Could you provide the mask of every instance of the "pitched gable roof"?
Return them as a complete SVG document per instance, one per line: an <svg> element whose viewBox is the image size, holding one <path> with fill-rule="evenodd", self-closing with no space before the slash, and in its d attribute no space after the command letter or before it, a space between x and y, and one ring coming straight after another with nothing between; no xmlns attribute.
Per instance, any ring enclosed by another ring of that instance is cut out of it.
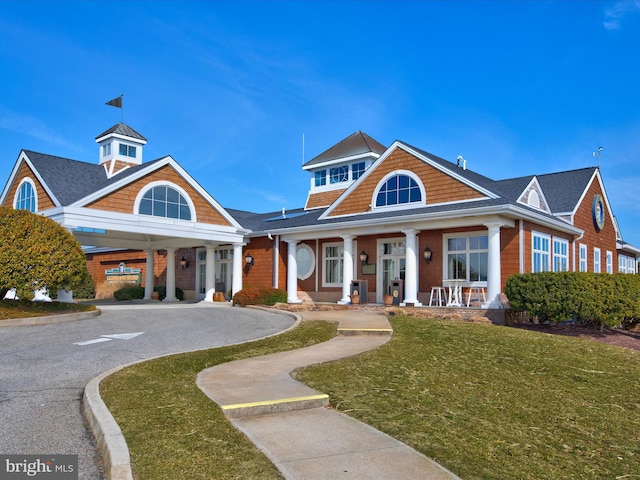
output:
<svg viewBox="0 0 640 480"><path fill-rule="evenodd" d="M373 153L379 155L386 151L386 147L365 133L359 130L328 149L304 164L303 169L324 163L341 159Z"/></svg>
<svg viewBox="0 0 640 480"><path fill-rule="evenodd" d="M148 162L142 165L129 168L108 179L104 166L31 151L23 150L25 154L36 170L51 193L61 206L67 206L88 195L128 176L133 174L142 168L146 168L155 162Z"/></svg>
<svg viewBox="0 0 640 480"><path fill-rule="evenodd" d="M597 170L597 166L580 169L537 176L538 180L551 209L554 214L567 213L573 212L577 206L594 176Z"/></svg>

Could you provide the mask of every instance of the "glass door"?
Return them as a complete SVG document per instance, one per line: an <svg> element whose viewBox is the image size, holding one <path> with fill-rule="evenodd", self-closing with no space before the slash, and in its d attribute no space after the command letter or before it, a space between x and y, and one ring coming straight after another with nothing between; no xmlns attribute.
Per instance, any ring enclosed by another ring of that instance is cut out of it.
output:
<svg viewBox="0 0 640 480"><path fill-rule="evenodd" d="M379 241L379 269L380 273L377 279L377 302L382 303L382 295L390 294L392 281L400 279L404 280L405 276L406 254L406 245L404 240L397 239L385 239Z"/></svg>

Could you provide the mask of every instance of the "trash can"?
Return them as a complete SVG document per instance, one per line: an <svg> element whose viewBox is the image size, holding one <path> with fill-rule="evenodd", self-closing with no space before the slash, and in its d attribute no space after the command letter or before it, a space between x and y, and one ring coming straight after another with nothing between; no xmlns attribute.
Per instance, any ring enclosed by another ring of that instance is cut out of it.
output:
<svg viewBox="0 0 640 480"><path fill-rule="evenodd" d="M400 279L391 281L391 294L393 298L393 305L399 305L403 301L404 297L404 281Z"/></svg>
<svg viewBox="0 0 640 480"><path fill-rule="evenodd" d="M351 283L350 296L359 295L361 304L367 304L367 290L368 292L367 280L353 280Z"/></svg>

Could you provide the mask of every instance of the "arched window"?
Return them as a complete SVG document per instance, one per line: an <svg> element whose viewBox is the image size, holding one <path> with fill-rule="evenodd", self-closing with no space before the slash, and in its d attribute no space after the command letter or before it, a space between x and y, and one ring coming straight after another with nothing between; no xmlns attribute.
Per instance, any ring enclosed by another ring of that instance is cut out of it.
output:
<svg viewBox="0 0 640 480"><path fill-rule="evenodd" d="M183 194L174 188L168 185L158 185L146 191L140 200L138 214L177 219L191 221L192 215L189 203Z"/></svg>
<svg viewBox="0 0 640 480"><path fill-rule="evenodd" d="M37 208L37 199L35 186L31 180L27 178L23 180L18 189L17 194L15 199L14 208L17 209L27 210L31 212L36 212Z"/></svg>
<svg viewBox="0 0 640 480"><path fill-rule="evenodd" d="M421 189L417 181L408 175L404 174L396 174L387 179L385 183L380 188L376 196L375 207L381 207L422 202L423 198Z"/></svg>

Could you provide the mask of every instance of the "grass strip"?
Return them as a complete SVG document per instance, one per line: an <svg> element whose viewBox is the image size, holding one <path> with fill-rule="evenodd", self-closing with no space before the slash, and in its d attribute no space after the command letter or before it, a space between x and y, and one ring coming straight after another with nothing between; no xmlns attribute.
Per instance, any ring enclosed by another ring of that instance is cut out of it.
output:
<svg viewBox="0 0 640 480"><path fill-rule="evenodd" d="M394 331L393 340L378 349L335 362L309 367L296 373L296 377L313 388L328 394L336 408L402 441L435 460L466 480L609 479L640 479L640 353L583 339L558 336L505 327L402 317L390 318Z"/></svg>
<svg viewBox="0 0 640 480"><path fill-rule="evenodd" d="M80 312L91 311L96 309L95 305L57 302L34 302L30 300L19 299L21 300L0 300L0 321L9 319L26 318L41 316L46 316L56 314L75 313Z"/></svg>
<svg viewBox="0 0 640 480"><path fill-rule="evenodd" d="M100 389L103 399L121 428L129 446L134 474L138 480L277 479L282 478L278 470L245 436L234 428L217 405L202 393L196 384L196 376L200 371L215 365L240 359L300 348L331 339L336 335L336 325L330 322L304 322L297 328L284 334L249 343L165 357L131 366L117 372L101 382Z"/></svg>

